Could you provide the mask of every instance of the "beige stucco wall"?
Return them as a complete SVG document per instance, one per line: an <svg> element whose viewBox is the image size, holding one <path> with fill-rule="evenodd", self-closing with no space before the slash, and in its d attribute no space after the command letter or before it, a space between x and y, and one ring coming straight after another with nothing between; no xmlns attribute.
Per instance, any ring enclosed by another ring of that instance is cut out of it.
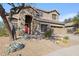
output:
<svg viewBox="0 0 79 59"><path fill-rule="evenodd" d="M30 16L38 14L36 12L36 11L31 8L28 9L27 7L26 9L22 9L19 13L20 14L16 14L12 16L18 19L21 18L22 18L26 15L32 15ZM42 14L42 16L40 16L41 19L52 20L52 22L55 22L53 21L58 22L59 16L57 13L58 12L45 13L47 12L41 12ZM58 19L53 19L52 16L52 14L56 14L58 16L56 18ZM23 10L24 12L22 15ZM33 14L28 13L30 12ZM29 11L29 12L28 12L28 11Z"/></svg>
<svg viewBox="0 0 79 59"><path fill-rule="evenodd" d="M59 15L55 12L48 13L42 12L43 16L41 16L42 19L51 20L53 21L51 22L55 21L58 21L59 17ZM56 18L58 19L52 19L52 14L56 14L58 16Z"/></svg>
<svg viewBox="0 0 79 59"><path fill-rule="evenodd" d="M67 33L66 29L64 28L51 28L54 29L54 34L58 34L63 35Z"/></svg>

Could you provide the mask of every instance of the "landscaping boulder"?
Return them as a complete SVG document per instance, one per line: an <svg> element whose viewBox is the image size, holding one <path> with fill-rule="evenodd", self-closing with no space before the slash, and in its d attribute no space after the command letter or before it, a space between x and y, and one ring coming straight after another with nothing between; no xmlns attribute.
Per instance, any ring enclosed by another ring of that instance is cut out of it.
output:
<svg viewBox="0 0 79 59"><path fill-rule="evenodd" d="M6 48L6 52L9 53L14 52L23 48L24 48L25 45L21 43L14 42L10 44L9 47Z"/></svg>

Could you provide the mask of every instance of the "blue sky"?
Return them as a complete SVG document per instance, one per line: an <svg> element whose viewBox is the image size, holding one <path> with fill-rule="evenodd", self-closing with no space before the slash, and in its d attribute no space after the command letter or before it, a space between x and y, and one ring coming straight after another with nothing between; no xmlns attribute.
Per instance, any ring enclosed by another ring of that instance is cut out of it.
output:
<svg viewBox="0 0 79 59"><path fill-rule="evenodd" d="M76 15L79 11L79 6L78 8L79 4L79 3L56 3L58 4L54 3L50 3L46 4L37 4L36 7L40 8L38 9L48 10L52 10L56 9L60 14L60 21L62 21L66 18L71 18Z"/></svg>
<svg viewBox="0 0 79 59"><path fill-rule="evenodd" d="M57 10L60 14L60 21L62 21L67 18L71 18L76 15L79 11L79 3L35 3L37 4L33 4L33 6L39 9L51 11L49 10ZM9 9L12 7L6 4L5 4L3 5L7 12L9 12Z"/></svg>

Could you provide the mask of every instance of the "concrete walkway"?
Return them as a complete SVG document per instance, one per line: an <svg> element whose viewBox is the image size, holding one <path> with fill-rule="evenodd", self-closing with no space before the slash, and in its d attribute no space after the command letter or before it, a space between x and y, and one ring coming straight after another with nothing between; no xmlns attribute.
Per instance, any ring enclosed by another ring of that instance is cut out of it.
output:
<svg viewBox="0 0 79 59"><path fill-rule="evenodd" d="M79 56L79 45L75 45L77 46L72 46L68 48L64 48L56 51L49 54L47 55L50 56Z"/></svg>

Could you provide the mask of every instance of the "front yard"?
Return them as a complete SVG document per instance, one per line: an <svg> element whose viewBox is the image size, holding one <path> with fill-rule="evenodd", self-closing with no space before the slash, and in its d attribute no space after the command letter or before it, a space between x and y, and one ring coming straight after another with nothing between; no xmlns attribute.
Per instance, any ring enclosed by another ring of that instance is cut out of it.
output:
<svg viewBox="0 0 79 59"><path fill-rule="evenodd" d="M59 44L57 44L52 40L53 41L44 39L39 40L37 39L26 40L22 40L20 39L15 41L17 42L21 42L26 46L24 48L18 51L14 52L13 52L9 54L8 55L14 56L15 55L16 56L20 54L20 55L25 56L40 56L50 54L48 53L53 52L60 49L69 47L74 45L78 45L79 44L79 40L76 40L76 37L74 40L70 39L69 38L68 43L65 44L65 45L61 43ZM11 42L9 38L10 37L0 37L0 55L6 55L8 54L6 54L5 49Z"/></svg>

